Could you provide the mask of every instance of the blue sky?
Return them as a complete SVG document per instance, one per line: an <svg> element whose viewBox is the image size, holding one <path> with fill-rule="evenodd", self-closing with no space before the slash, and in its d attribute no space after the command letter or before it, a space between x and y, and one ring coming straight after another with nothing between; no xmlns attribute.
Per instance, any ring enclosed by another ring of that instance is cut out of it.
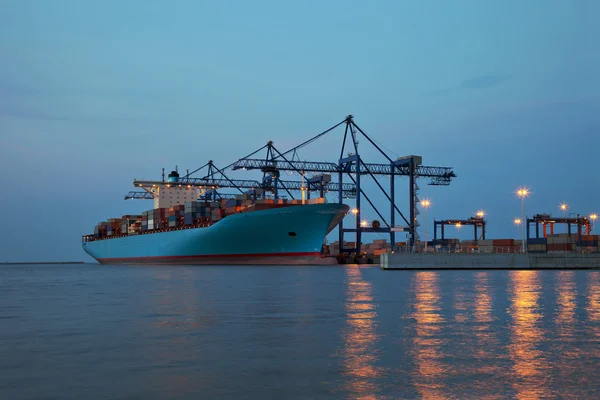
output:
<svg viewBox="0 0 600 400"><path fill-rule="evenodd" d="M134 178L158 178L162 167L196 168L212 158L221 167L272 140L283 150L325 129L352 113L359 126L398 155L421 154L426 165L454 166L458 177L449 188L421 186L422 197L430 198L429 226L433 218L467 218L480 208L488 212L490 237L517 236L512 220L520 214L520 202L513 192L523 184L533 191L526 204L526 213L557 212L559 202L568 202L571 212L600 212L598 152L600 148L599 54L596 43L600 30L593 16L598 15L600 4L594 1L509 1L499 2L461 1L301 2L103 1L3 1L0 19L0 158L2 193L0 201L4 216L0 261L39 260L89 260L80 249L80 235L90 232L97 221L150 208L150 202L122 201ZM301 158L336 161L343 132L339 130L300 153ZM364 140L359 144L367 161L379 161ZM408 196L403 180L397 194L405 211ZM376 215L365 208L367 219Z"/></svg>

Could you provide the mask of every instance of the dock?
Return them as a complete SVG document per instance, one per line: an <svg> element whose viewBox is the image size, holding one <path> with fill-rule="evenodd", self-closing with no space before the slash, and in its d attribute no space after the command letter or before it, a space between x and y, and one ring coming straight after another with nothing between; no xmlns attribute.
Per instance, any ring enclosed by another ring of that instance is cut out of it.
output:
<svg viewBox="0 0 600 400"><path fill-rule="evenodd" d="M600 269L600 253L579 254L575 253L565 254L551 254L521 253L505 254L489 253L384 253L380 257L380 266L382 270L441 270L450 269L454 270L485 269L503 269L507 270L528 269Z"/></svg>

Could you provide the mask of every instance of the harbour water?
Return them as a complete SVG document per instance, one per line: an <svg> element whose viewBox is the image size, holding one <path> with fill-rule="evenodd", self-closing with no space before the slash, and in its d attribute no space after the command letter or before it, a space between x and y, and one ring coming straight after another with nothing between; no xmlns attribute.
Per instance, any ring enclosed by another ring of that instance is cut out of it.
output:
<svg viewBox="0 0 600 400"><path fill-rule="evenodd" d="M600 398L600 271L381 271L378 267L326 266L304 267L203 266L151 267L83 265L28 265L0 266L0 399L164 399L216 399L461 398Z"/></svg>

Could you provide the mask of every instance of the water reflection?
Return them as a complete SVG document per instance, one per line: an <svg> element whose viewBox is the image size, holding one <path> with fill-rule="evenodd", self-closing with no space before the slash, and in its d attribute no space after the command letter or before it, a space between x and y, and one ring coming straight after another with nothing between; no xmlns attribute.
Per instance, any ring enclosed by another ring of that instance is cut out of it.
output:
<svg viewBox="0 0 600 400"><path fill-rule="evenodd" d="M539 309L539 303L541 294L540 271L515 271L510 273L511 289L510 295L511 305L509 311L512 317L510 343L508 347L510 357L513 363L513 385L518 399L535 399L549 396L546 379L548 367L545 355L538 347L544 340L541 324L542 314Z"/></svg>
<svg viewBox="0 0 600 400"><path fill-rule="evenodd" d="M148 349L147 354L149 358L146 367L152 372L151 386L165 390L174 395L182 396L199 392L206 382L204 378L192 375L186 366L192 364L200 358L197 348L197 342L195 336L188 333L193 332L197 334L211 325L214 321L210 311L200 306L199 301L200 293L195 286L193 270L188 268L170 269L155 268L152 275L160 283L155 286L154 291L148 294L148 298L152 300L154 307L154 313L146 316L147 322L153 324L147 328L147 335L159 338L158 345ZM163 369L166 365L169 369L169 373L165 373Z"/></svg>
<svg viewBox="0 0 600 400"><path fill-rule="evenodd" d="M499 368L498 361L499 356L497 347L498 341L495 330L493 325L496 319L493 315L492 310L493 306L488 272L477 272L475 276L475 292L473 318L474 318L473 331L477 344L473 349L473 357L482 362L487 359L491 363L479 363L476 367L479 373L495 374Z"/></svg>
<svg viewBox="0 0 600 400"><path fill-rule="evenodd" d="M584 393L579 393L582 387L589 383L586 374L579 374L578 371L581 367L581 362L582 350L576 340L577 333L576 306L576 291L575 272L571 271L562 271L557 272L555 289L557 306L555 321L557 338L555 347L556 351L556 367L560 372L556 378L563 390L563 395L567 394L574 397L580 397Z"/></svg>
<svg viewBox="0 0 600 400"><path fill-rule="evenodd" d="M595 358L600 358L600 309L600 272L593 271L589 273L587 281L587 289L585 309L587 314L588 324L587 334L596 345L597 346L589 346L589 351Z"/></svg>
<svg viewBox="0 0 600 400"><path fill-rule="evenodd" d="M469 304L467 296L468 296L468 291L466 286L464 282L464 277L458 276L456 280L456 289L454 293L455 298L453 307L455 316L454 318L457 323L462 324L466 323L468 320L468 309Z"/></svg>
<svg viewBox="0 0 600 400"><path fill-rule="evenodd" d="M375 327L376 307L373 301L371 283L362 280L360 267L347 267L346 271L348 278L348 285L346 307L348 328L344 337L344 373L348 378L345 389L364 398L370 398L370 394L376 392L375 378L380 374L374 363L378 360Z"/></svg>
<svg viewBox="0 0 600 400"><path fill-rule="evenodd" d="M413 312L412 316L415 321L415 334L413 335L412 346L413 359L416 365L412 374L415 387L423 398L444 398L445 388L443 383L447 375L447 366L442 362L443 354L441 348L444 343L441 337L441 329L445 321L441 313L438 273L421 271L414 274L413 291L414 295Z"/></svg>
<svg viewBox="0 0 600 400"><path fill-rule="evenodd" d="M478 272L475 276L476 283L475 284L475 290L474 319L476 323L475 332L476 336L481 340L487 340L490 336L491 330L489 325L493 322L492 311L492 301L490 293L490 286L488 282L488 272Z"/></svg>
<svg viewBox="0 0 600 400"><path fill-rule="evenodd" d="M573 271L560 271L558 273L556 290L558 311L555 322L557 326L558 335L568 340L572 340L575 324L576 294L576 288Z"/></svg>
<svg viewBox="0 0 600 400"><path fill-rule="evenodd" d="M600 272L590 272L588 279L587 295L586 310L588 316L588 320L592 322L600 322Z"/></svg>

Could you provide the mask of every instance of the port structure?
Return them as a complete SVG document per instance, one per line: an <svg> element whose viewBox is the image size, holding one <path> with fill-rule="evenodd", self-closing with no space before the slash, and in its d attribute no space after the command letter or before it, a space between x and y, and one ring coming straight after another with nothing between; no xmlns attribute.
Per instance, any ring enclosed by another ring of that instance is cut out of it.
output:
<svg viewBox="0 0 600 400"><path fill-rule="evenodd" d="M238 190L240 194L251 194L253 198L264 197L264 193L274 193L274 197L278 198L278 192L283 189L293 199L293 191L305 191L310 199L310 191L318 191L323 198L325 190L341 191L348 198L352 198L357 194L355 185L348 183L340 185L324 177L318 180L310 180L306 184L296 181L281 181L276 174L265 174L262 181L252 180L231 179L223 172L230 166L220 169L211 160L201 167L180 177L174 182L164 180L164 171L162 181L134 180L133 185L144 190L142 191L131 191L125 196L125 200L132 199L154 199L156 195L152 188L160 186L176 186L201 189L200 199L213 200L223 198L233 198L236 194L222 193L218 189L228 188ZM203 177L192 177L192 175L202 171L207 171ZM174 172L178 175L176 167Z"/></svg>
<svg viewBox="0 0 600 400"><path fill-rule="evenodd" d="M580 217L578 214L576 218L557 217L553 217L549 214L537 214L530 218L526 218L526 239L530 239L530 225L535 225L535 238L539 238L540 234L540 225L542 225L543 231L543 238L546 238L548 233L548 226L550 230L550 234L554 234L554 224L566 224L568 234L572 235L572 227L576 225L576 233L579 238L582 234L582 230L584 227L586 231L585 235L590 235L592 222L586 216Z"/></svg>
<svg viewBox="0 0 600 400"><path fill-rule="evenodd" d="M474 241L477 241L479 239L478 232L478 228L481 228L481 239L485 240L486 230L486 222L484 218L478 217L471 217L466 220L453 219L439 220L434 220L434 241L437 240L438 225L441 229L441 240L445 240L445 226L456 226L460 227L465 226L473 226L474 236Z"/></svg>
<svg viewBox="0 0 600 400"><path fill-rule="evenodd" d="M456 175L451 167L437 167L421 165L421 157L417 156L402 157L394 160L390 157L355 123L352 115L348 115L344 120L304 142L282 153L275 148L272 141L250 155L240 159L231 165L233 170L259 170L275 179L279 178L281 171L296 172L304 178L305 173L318 173L338 176L338 200L341 205L344 199L343 180L346 176L356 188L355 228L344 228L343 221L339 225L340 258L344 252L359 254L361 249L362 233L373 232L389 233L392 247L395 243L395 232L408 232L410 240L411 249L415 249L418 223L416 219L418 212L416 205L419 201L417 194L419 188L416 181L419 177L429 179L429 185L447 186ZM304 161L296 160L298 150L306 146L342 125L345 125L344 135L339 158L337 162ZM389 202L389 221L386 220L362 188L362 176L370 176ZM395 191L395 178L405 176L409 177L410 207L408 218L401 212L396 204ZM358 138L361 134L387 161L383 163L365 163L358 150ZM384 224L374 221L370 227L361 225L361 203L363 199L370 205ZM343 248L344 233L356 233L356 243L354 248ZM377 178L379 176L389 177L389 191L386 191ZM267 153L265 158L254 158L253 155L266 148ZM396 215L401 217L406 226L396 226ZM346 145L355 152L344 156ZM310 179L322 180L324 175L317 175Z"/></svg>

